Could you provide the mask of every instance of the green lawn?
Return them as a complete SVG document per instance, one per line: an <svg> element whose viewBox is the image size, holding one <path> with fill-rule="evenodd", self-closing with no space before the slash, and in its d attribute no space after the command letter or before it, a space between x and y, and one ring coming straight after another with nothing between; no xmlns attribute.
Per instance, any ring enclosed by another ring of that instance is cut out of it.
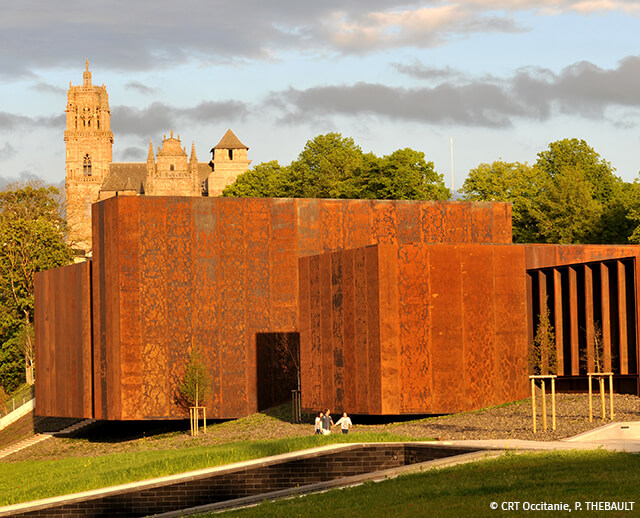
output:
<svg viewBox="0 0 640 518"><path fill-rule="evenodd" d="M112 454L95 457L68 457L60 460L30 461L11 463L0 463L0 506L104 487L252 459L341 442L359 442L410 441L416 439L385 433L354 433L349 435L335 434L328 436L306 436L272 440L234 442L216 446L203 446L165 450L154 450Z"/></svg>
<svg viewBox="0 0 640 518"><path fill-rule="evenodd" d="M370 518L381 514L385 517L482 517L534 515L559 516L640 516L640 456L596 450L531 454L508 454L498 458L411 475L376 483L371 482L358 486L267 503L241 510L230 511L222 514L204 514L199 516L276 517L342 516ZM636 501L632 512L587 512L587 501L611 502ZM522 510L525 503L569 504L573 512L544 511L536 512ZM503 502L519 502L518 513L491 509L492 501L502 506ZM581 513L577 513L575 507L576 501L582 505Z"/></svg>

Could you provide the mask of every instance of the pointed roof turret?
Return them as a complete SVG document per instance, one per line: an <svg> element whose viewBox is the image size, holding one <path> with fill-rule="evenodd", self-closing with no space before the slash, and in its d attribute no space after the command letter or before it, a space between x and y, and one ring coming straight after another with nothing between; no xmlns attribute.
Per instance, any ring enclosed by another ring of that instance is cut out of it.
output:
<svg viewBox="0 0 640 518"><path fill-rule="evenodd" d="M84 73L83 74L83 86L86 87L90 87L92 83L91 80L91 73L89 70L89 62L87 59L86 64L86 69Z"/></svg>
<svg viewBox="0 0 640 518"><path fill-rule="evenodd" d="M153 149L152 140L150 140L149 149L148 153L147 162L151 162L156 160L155 159Z"/></svg>
<svg viewBox="0 0 640 518"><path fill-rule="evenodd" d="M211 151L215 149L250 149L244 145L232 131L233 130L229 129L227 131L220 141Z"/></svg>
<svg viewBox="0 0 640 518"><path fill-rule="evenodd" d="M192 142L192 146L190 158L190 162L197 162L195 146L195 142L193 140Z"/></svg>

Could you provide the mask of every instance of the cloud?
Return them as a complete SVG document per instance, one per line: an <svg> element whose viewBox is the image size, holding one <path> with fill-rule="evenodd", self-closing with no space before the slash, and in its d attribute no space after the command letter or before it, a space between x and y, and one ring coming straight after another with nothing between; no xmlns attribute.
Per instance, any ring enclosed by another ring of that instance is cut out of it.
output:
<svg viewBox="0 0 640 518"><path fill-rule="evenodd" d="M0 147L0 161L7 160L12 157L16 155L17 152L9 142L5 142L4 146Z"/></svg>
<svg viewBox="0 0 640 518"><path fill-rule="evenodd" d="M41 183L44 185L48 185L48 182L45 181L37 175L27 170L22 170L18 176L0 176L0 190L4 189L8 186L15 184L24 184L30 182L36 182Z"/></svg>
<svg viewBox="0 0 640 518"><path fill-rule="evenodd" d="M168 105L157 101L145 108L139 108L127 106L117 106L112 109L112 130L118 134L126 134L147 137L194 123L211 123L218 124L221 118L225 123L245 119L250 111L248 106L238 101L229 100L225 101L204 101L193 107L182 108Z"/></svg>
<svg viewBox="0 0 640 518"><path fill-rule="evenodd" d="M4 112L0 112L0 131L7 131L22 128L34 129L39 127L52 128L64 128L66 121L66 117L64 114L53 116L46 116L32 117Z"/></svg>
<svg viewBox="0 0 640 518"><path fill-rule="evenodd" d="M166 69L189 62L242 64L246 60L271 60L288 51L348 54L403 47L433 47L456 37L477 33L511 32L526 30L517 19L519 14L552 15L570 11L581 14L616 11L631 14L640 14L640 7L635 1L613 0L459 0L455 2L443 0L327 0L320 2L241 0L235 3L191 0L180 10L172 0L156 0L151 10L147 3L121 0L88 3L79 9L77 0L23 0L3 9L0 25L0 48L20 48L20 52L0 53L0 74L10 79L33 75L33 69L77 67L88 58L104 69L131 71ZM148 86L131 82L128 87L145 92Z"/></svg>
<svg viewBox="0 0 640 518"><path fill-rule="evenodd" d="M150 87L138 81L131 81L125 84L125 88L135 90L142 94L150 94L155 93L156 89Z"/></svg>
<svg viewBox="0 0 640 518"><path fill-rule="evenodd" d="M43 93L51 93L57 95L65 95L66 93L65 89L60 87L56 86L43 82L39 82L31 87L35 91Z"/></svg>
<svg viewBox="0 0 640 518"><path fill-rule="evenodd" d="M127 162L140 162L146 160L147 155L148 151L141 148L135 147L128 147L119 153L121 160Z"/></svg>
<svg viewBox="0 0 640 518"><path fill-rule="evenodd" d="M558 111L584 117L605 119L606 110L613 107L622 107L636 110L640 108L640 56L630 56L621 61L616 68L602 69L588 62L575 63L556 74L546 69L533 68L521 69L510 78L502 79L491 77L477 79L448 68L440 69L422 66L419 62L408 66L393 64L397 69L432 81L439 79L434 86L410 88L360 82L352 85L326 85L301 90L292 88L284 91L271 93L264 105L271 107L284 122L295 124L311 120L323 120L328 116L370 116L399 121L413 121L434 124L457 124L469 126L510 127L515 119L545 120ZM636 118L628 117L627 124Z"/></svg>
<svg viewBox="0 0 640 518"><path fill-rule="evenodd" d="M426 66L416 60L411 64L397 63L392 63L392 66L400 73L419 79L433 80L454 79L461 79L465 77L461 72L450 67L446 67L442 68Z"/></svg>

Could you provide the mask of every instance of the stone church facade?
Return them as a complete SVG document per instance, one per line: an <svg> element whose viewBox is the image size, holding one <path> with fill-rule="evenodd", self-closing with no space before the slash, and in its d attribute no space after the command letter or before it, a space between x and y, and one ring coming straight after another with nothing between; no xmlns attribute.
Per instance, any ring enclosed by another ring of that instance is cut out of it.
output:
<svg viewBox="0 0 640 518"><path fill-rule="evenodd" d="M168 138L165 134L156 154L151 141L146 162L137 163L129 162L121 163L113 162L112 151L114 139L110 124L111 115L106 87L93 85L91 73L87 62L82 85L69 85L66 110L66 129L64 137L66 150L66 177L65 181L68 233L68 241L77 252L90 255L92 250L91 205L97 201L116 196L218 196L226 186L234 182L238 175L248 170L250 162L247 155L248 147L243 144L229 128L217 145L211 149L212 159L208 162L199 162L193 142L189 156L178 135L174 136L173 129Z"/></svg>

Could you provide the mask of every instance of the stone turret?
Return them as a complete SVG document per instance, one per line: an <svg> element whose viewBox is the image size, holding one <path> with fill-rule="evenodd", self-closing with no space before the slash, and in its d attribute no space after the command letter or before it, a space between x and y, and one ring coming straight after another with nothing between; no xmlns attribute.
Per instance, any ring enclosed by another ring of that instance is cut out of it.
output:
<svg viewBox="0 0 640 518"><path fill-rule="evenodd" d="M248 149L229 128L220 141L215 147L211 149L212 157L210 164L212 170L207 179L209 196L216 196L221 194L224 188L234 182L239 175L247 171L249 167L250 161L247 154Z"/></svg>

